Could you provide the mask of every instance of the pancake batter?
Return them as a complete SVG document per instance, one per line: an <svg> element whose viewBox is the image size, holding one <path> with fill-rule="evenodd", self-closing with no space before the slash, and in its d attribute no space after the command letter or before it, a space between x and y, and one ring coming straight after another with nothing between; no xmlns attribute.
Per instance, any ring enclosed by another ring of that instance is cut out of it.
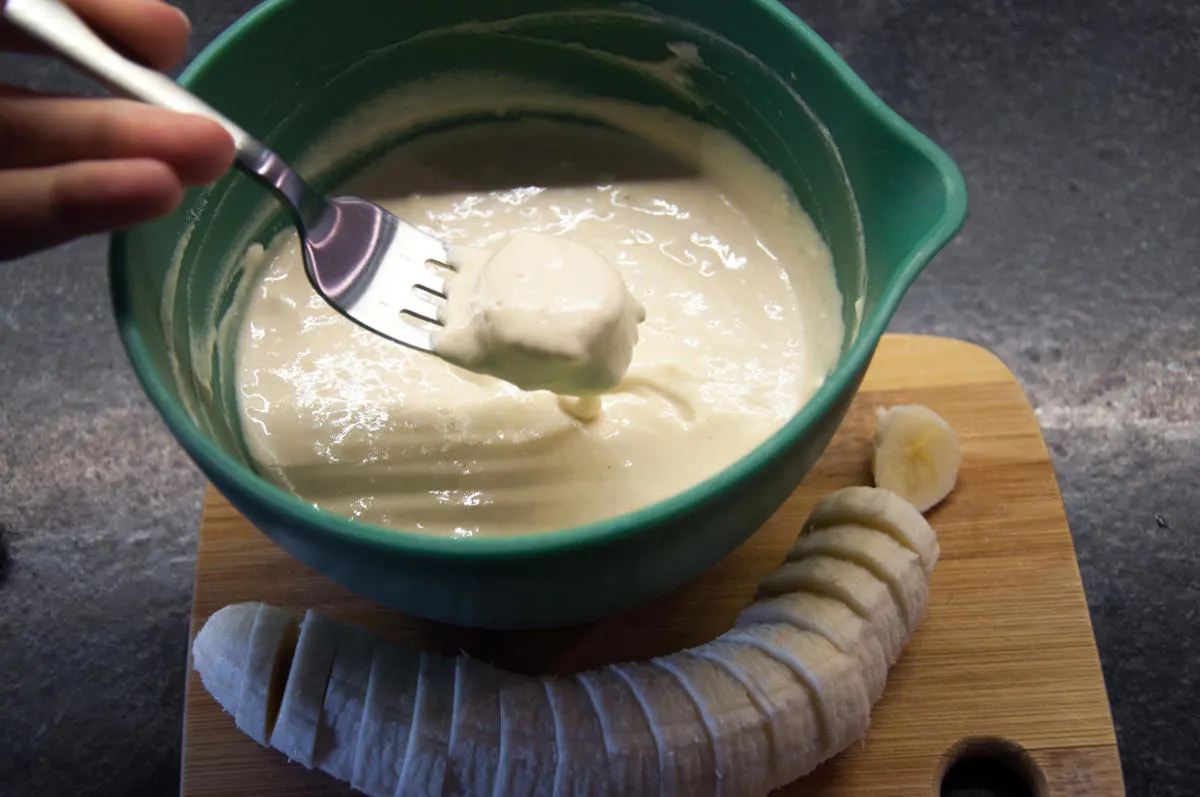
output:
<svg viewBox="0 0 1200 797"><path fill-rule="evenodd" d="M615 389L587 408L543 390L530 392L384 340L346 320L319 298L307 282L295 233L282 234L269 248L255 279L241 330L236 361L243 435L263 475L318 506L372 523L442 536L506 535L554 530L613 517L681 492L733 463L778 430L818 388L839 353L842 337L841 305L828 250L782 181L732 138L679 117L679 147L666 147L600 126L542 118L486 123L423 137L402 147L348 188L452 244L496 251L521 232L554 237L589 248L617 270L643 315L628 371Z"/></svg>

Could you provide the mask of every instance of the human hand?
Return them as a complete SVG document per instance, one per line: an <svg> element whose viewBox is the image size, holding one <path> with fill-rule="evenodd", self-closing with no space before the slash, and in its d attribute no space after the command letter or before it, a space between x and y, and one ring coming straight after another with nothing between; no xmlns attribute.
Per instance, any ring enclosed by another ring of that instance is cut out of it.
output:
<svg viewBox="0 0 1200 797"><path fill-rule="evenodd" d="M218 124L202 117L168 111L128 100L79 98L42 94L0 83L0 260L14 258L85 235L130 227L165 215L177 206L186 187L209 183L230 167L234 156L232 139ZM183 57L191 25L180 11L158 0L65 0L93 29L131 57L157 69L167 69ZM38 48L26 38L0 20L0 50L33 51Z"/></svg>

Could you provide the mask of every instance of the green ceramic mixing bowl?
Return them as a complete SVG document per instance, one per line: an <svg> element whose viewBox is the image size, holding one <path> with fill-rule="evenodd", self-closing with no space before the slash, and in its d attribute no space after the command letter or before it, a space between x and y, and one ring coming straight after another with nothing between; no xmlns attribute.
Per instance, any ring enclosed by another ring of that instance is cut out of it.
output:
<svg viewBox="0 0 1200 797"><path fill-rule="evenodd" d="M300 561L370 599L418 616L468 626L500 628L553 627L599 618L665 593L696 577L748 538L782 504L824 450L854 396L875 347L905 291L928 261L954 236L964 220L966 203L961 175L947 156L881 103L819 37L773 0L648 0L636 5L568 0L442 0L435 2L271 0L242 19L199 55L181 82L302 168L310 145L373 99L411 81L463 69L519 74L596 95L667 106L724 128L744 142L789 183L832 249L847 327L841 358L821 389L784 428L735 465L682 494L625 516L558 532L497 539L445 539L374 527L327 513L261 479L247 462L233 416L235 403L227 374L230 352L216 331L237 295L238 270L225 267L248 243L264 241L285 222L271 198L240 175L230 175L208 189L192 192L170 218L112 237L110 269L116 320L136 374L174 435L216 487L263 532ZM325 190L413 131L394 130L382 141L360 146L309 176ZM693 44L703 65L690 68L686 92L638 67L690 52Z"/></svg>

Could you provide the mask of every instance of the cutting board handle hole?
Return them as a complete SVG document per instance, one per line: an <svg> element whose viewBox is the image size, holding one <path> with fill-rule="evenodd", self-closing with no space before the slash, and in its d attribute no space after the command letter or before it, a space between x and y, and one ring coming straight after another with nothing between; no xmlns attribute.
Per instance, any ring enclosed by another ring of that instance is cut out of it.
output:
<svg viewBox="0 0 1200 797"><path fill-rule="evenodd" d="M1019 745L1007 740L996 738L963 739L944 755L937 797L1047 797L1048 793L1045 776L1028 752Z"/></svg>

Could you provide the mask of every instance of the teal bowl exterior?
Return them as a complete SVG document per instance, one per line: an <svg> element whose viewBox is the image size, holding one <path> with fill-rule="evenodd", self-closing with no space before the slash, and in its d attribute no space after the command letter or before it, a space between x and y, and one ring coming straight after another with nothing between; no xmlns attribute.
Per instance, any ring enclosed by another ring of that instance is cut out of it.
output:
<svg viewBox="0 0 1200 797"><path fill-rule="evenodd" d="M278 213L256 231L247 229L271 201L241 176L230 175L207 189L192 192L171 217L112 237L110 275L117 326L139 380L173 434L219 491L258 528L303 563L376 602L436 621L485 628L556 627L600 618L666 593L693 579L740 545L786 500L827 446L857 390L872 355L902 296L924 266L955 235L966 217L965 186L949 157L880 102L817 35L773 0L651 0L635 5L590 2L457 0L418 4L373 0L335 5L319 0L270 0L236 23L196 59L181 81L290 159L302 158L307 144L389 85L456 68L509 68L531 75L562 75L574 88L673 107L721 126L740 138L788 181L833 250L847 329L841 357L821 389L785 427L743 459L695 488L640 511L583 527L507 538L446 539L370 526L319 510L262 479L248 463L236 430L233 394L220 365L230 352L197 353L195 342L209 337L230 305L234 287L217 277L215 264L250 240L261 240L285 222ZM696 43L707 71L694 82L708 102L694 107L608 62L597 65L566 42L645 61L666 57L669 43ZM314 177L325 188L356 168L348 162ZM358 167L373 153L359 152ZM179 271L169 268L179 252Z"/></svg>

